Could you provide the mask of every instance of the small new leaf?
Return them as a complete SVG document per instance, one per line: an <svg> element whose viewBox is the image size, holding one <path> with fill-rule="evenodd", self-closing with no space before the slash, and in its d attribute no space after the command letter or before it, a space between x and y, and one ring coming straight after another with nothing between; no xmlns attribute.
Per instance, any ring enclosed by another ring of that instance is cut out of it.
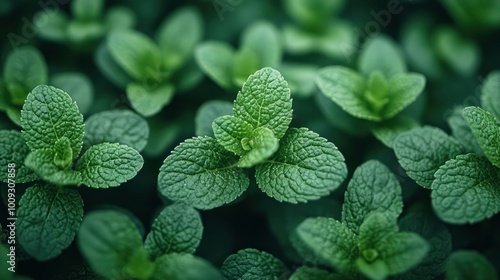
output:
<svg viewBox="0 0 500 280"><path fill-rule="evenodd" d="M24 165L25 159L30 152L30 150L25 141L21 132L10 130L0 130L0 181L7 183L9 178L9 174L10 173L16 176L14 178L10 178L15 180L18 183L24 183L36 180L38 177L34 171ZM16 165L13 168L8 166L12 163ZM14 171L9 172L10 169Z"/></svg>
<svg viewBox="0 0 500 280"><path fill-rule="evenodd" d="M72 153L71 145L69 139L66 137L60 137L62 138L58 139L54 145L54 164L58 167L64 170L70 168L73 160Z"/></svg>
<svg viewBox="0 0 500 280"><path fill-rule="evenodd" d="M281 139L287 130L292 118L292 100L290 96L290 91L287 83L278 71L268 67L260 70L251 75L244 84L242 90L238 95L233 110L234 116L244 120L255 128L264 126L272 131L277 139Z"/></svg>
<svg viewBox="0 0 500 280"><path fill-rule="evenodd" d="M273 156L263 163L256 166L256 177L259 187L268 195L279 201L284 201L294 203L317 199L328 194L335 189L343 182L347 175L347 169L342 155L334 144L329 142L315 133L304 128L298 129L294 128L290 128L280 142L280 146L277 152Z"/></svg>
<svg viewBox="0 0 500 280"><path fill-rule="evenodd" d="M467 121L479 145L482 149L485 155L495 166L500 167L500 125L497 119L490 113L478 107L468 107L463 110L463 116Z"/></svg>
<svg viewBox="0 0 500 280"><path fill-rule="evenodd" d="M80 113L77 106L66 92L51 86L41 85L33 89L28 96L21 112L21 124L26 142L31 150L44 149L53 149L56 142L63 137L68 138L72 149L72 159L78 158L82 145L82 140L84 132L83 117Z"/></svg>
<svg viewBox="0 0 500 280"><path fill-rule="evenodd" d="M388 215L398 217L402 211L403 205L401 187L396 177L390 171L387 167L378 161L372 160L365 163L356 169L346 191L345 196L342 213L342 223L349 227L353 232L358 233L359 227L365 219L372 211L383 212Z"/></svg>
<svg viewBox="0 0 500 280"><path fill-rule="evenodd" d="M85 134L83 140L85 148L86 147L107 142L112 143L118 143L126 145L140 151L146 146L149 135L149 128L148 124L143 118L131 111L127 110L111 110L94 114L85 121Z"/></svg>
<svg viewBox="0 0 500 280"><path fill-rule="evenodd" d="M133 178L142 167L144 162L142 156L135 150L128 146L115 143L102 143L91 147L79 160L76 169L81 173L82 183L90 187L97 188L115 187Z"/></svg>
<svg viewBox="0 0 500 280"><path fill-rule="evenodd" d="M454 159L447 161L435 174L435 179L431 186L432 190L431 196L432 200L432 204L437 216L446 222L456 224L462 224L479 222L492 216L500 211L500 188L498 188L498 183L500 179L500 171L485 158L472 154L458 156Z"/></svg>
<svg viewBox="0 0 500 280"><path fill-rule="evenodd" d="M174 201L182 202L199 209L209 209L220 206L233 201L245 191L249 185L249 181L245 173L240 169L236 167L237 157L226 150L215 139L208 137L197 137L185 141L175 148L169 157L167 157L160 169L160 173L158 179L158 187L162 195Z"/></svg>
<svg viewBox="0 0 500 280"><path fill-rule="evenodd" d="M221 271L225 278L229 280L248 279L261 279L265 280L284 279L289 275L289 271L283 263L272 255L266 252L262 252L255 249L245 249L240 251L236 254L230 255L224 262L222 266Z"/></svg>
<svg viewBox="0 0 500 280"><path fill-rule="evenodd" d="M276 138L271 130L265 127L259 127L254 130L246 137L241 140L244 148L246 147L251 149L241 157L238 163L238 167L250 167L262 162L274 154L277 150L279 146L279 142Z"/></svg>
<svg viewBox="0 0 500 280"><path fill-rule="evenodd" d="M24 163L27 167L32 169L39 176L43 179L56 185L80 185L82 181L82 177L80 173L69 169L61 169L55 162L55 154L54 150L50 149L39 149L30 153L26 158Z"/></svg>
<svg viewBox="0 0 500 280"><path fill-rule="evenodd" d="M72 189L47 185L43 186L36 185L28 188L19 203L19 208L17 214L18 219L17 230L19 241L28 254L40 261L52 259L58 255L71 244L80 225L83 215L83 202L78 192Z"/></svg>
<svg viewBox="0 0 500 280"><path fill-rule="evenodd" d="M201 240L203 229L200 215L196 210L183 204L175 204L165 208L158 216L153 223L151 231L147 236L145 242L145 246L151 257L156 258L164 254L179 253L194 253Z"/></svg>
<svg viewBox="0 0 500 280"><path fill-rule="evenodd" d="M431 127L424 127L420 128L416 128L401 134L395 139L393 147L396 156L399 162L410 178L414 179L419 185L426 188L430 188L434 178L434 174L438 169L442 165L448 160L462 153L463 149L459 143L454 138L449 136L440 129Z"/></svg>
<svg viewBox="0 0 500 280"><path fill-rule="evenodd" d="M215 137L218 143L223 146L226 150L230 151L237 155L242 156L246 154L252 148L249 146L244 144L242 139L246 137L251 134L254 129L251 125L242 119L231 116L223 116L214 120L212 126Z"/></svg>

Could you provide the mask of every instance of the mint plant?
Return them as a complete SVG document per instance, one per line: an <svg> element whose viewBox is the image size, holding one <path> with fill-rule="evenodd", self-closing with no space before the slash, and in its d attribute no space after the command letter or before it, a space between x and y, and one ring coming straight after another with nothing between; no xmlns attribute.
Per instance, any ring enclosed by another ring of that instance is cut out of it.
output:
<svg viewBox="0 0 500 280"><path fill-rule="evenodd" d="M395 134L390 131L403 131L415 126L415 122L407 118L400 118L387 123L381 122L393 119L399 113L417 99L425 87L425 77L415 73L406 73L406 65L399 51L390 40L380 37L371 40L360 55L358 63L359 72L342 66L332 66L323 68L318 75L316 82L322 93L334 102L350 115L370 122L369 126L373 132L384 144L391 146Z"/></svg>
<svg viewBox="0 0 500 280"><path fill-rule="evenodd" d="M131 218L124 213L114 210L101 210L92 212L86 215L78 234L78 242L80 249L94 271L107 279L127 278L142 279L215 279L223 279L219 271L206 261L192 255L198 246L202 235L203 228L199 213L191 207L181 204L175 204L166 207L161 211L153 223L152 228L143 243L141 234Z"/></svg>
<svg viewBox="0 0 500 280"><path fill-rule="evenodd" d="M114 29L129 28L133 27L136 22L135 14L128 8L121 6L112 7L108 10L104 12L105 0L75 0L70 3L71 18L61 9L39 11L34 17L46 18L46 21L35 21L36 30L39 36L46 40L69 45L69 46L80 50L93 49L98 41L104 37L109 32Z"/></svg>
<svg viewBox="0 0 500 280"><path fill-rule="evenodd" d="M202 37L202 30L201 17L195 8L183 8L170 16L161 24L157 32L155 41L140 32L129 29L115 30L108 35L106 42L96 53L96 63L109 80L121 87L126 88L127 96L133 108L142 115L147 117L156 114L168 104L176 91L186 89L197 83L198 79L197 71L189 63L194 47Z"/></svg>
<svg viewBox="0 0 500 280"><path fill-rule="evenodd" d="M328 194L339 186L346 177L347 170L342 155L332 143L305 128L288 128L292 118L292 101L287 83L277 70L270 68L263 68L249 77L238 94L233 109L233 116L223 116L215 119L212 125L215 137L198 137L187 140L175 148L171 155L166 158L160 170L158 185L160 192L166 197L174 201L179 201L200 209L211 209L233 201L249 187L249 180L243 168L255 167L255 176L260 189L277 200L294 203L317 199Z"/></svg>
<svg viewBox="0 0 500 280"><path fill-rule="evenodd" d="M348 279L362 279L362 275L372 279L385 279L389 276L404 273L419 264L425 257L430 249L427 242L417 234L410 232L400 232L396 220L402 210L401 186L395 177L384 165L377 161L369 161L357 168L347 188L343 205L341 221L326 217L308 218L299 225L296 230L300 242L295 245L302 252L312 252L318 256L320 262L335 268L338 272Z"/></svg>
<svg viewBox="0 0 500 280"><path fill-rule="evenodd" d="M432 190L431 198L433 207L439 217L446 222L457 224L474 223L487 219L500 211L500 195L496 183L499 177L500 158L499 153L500 126L497 116L498 108L496 100L500 97L498 87L498 73L492 73L482 91L482 100L486 108L493 110L493 114L479 107L467 107L462 110L462 120L454 116L451 120L451 124L457 138L464 140L459 141L454 137L448 135L439 129L430 127L416 128L397 137L394 144L394 151L402 167L406 170L408 175L421 186ZM473 144L464 147L462 144ZM471 134L475 141L471 142ZM479 149L481 153L473 153ZM462 129L458 130L460 124Z"/></svg>

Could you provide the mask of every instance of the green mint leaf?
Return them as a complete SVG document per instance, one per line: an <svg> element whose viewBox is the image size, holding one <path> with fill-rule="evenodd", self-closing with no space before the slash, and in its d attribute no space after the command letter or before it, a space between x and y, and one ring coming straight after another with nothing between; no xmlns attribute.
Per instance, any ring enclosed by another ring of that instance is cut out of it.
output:
<svg viewBox="0 0 500 280"><path fill-rule="evenodd" d="M143 166L144 161L141 155L134 149L125 145L114 143L103 143L90 147L79 160L76 169L81 173L82 183L90 187L97 188L115 187L133 178Z"/></svg>
<svg viewBox="0 0 500 280"><path fill-rule="evenodd" d="M464 151L470 153L475 153L479 155L483 155L483 152L477 141L477 140L472 131L468 123L462 114L462 108L455 108L451 113L447 119L448 124L450 127L452 132L452 136L456 138L456 139L462 146Z"/></svg>
<svg viewBox="0 0 500 280"><path fill-rule="evenodd" d="M136 31L124 29L120 29L110 33L107 40L107 46L113 58L131 77L140 82L146 82L152 80L159 82L160 70L161 55L159 49L152 40L145 35Z"/></svg>
<svg viewBox="0 0 500 280"><path fill-rule="evenodd" d="M500 211L500 190L497 186L500 176L499 170L486 159L474 154L458 155L455 159L447 161L435 174L435 179L431 186L432 190L431 196L432 200L432 204L437 216L446 222L456 224L474 223L489 218Z"/></svg>
<svg viewBox="0 0 500 280"><path fill-rule="evenodd" d="M315 80L319 68L315 65L309 64L303 64L295 63L285 62L279 65L278 69L282 74L287 82L291 91L291 95L294 96L309 97L314 94L316 89Z"/></svg>
<svg viewBox="0 0 500 280"><path fill-rule="evenodd" d="M89 78L82 74L74 72L67 72L59 74L53 75L50 80L51 85L64 91L68 93L72 99L76 102L81 113L84 114L88 113L93 103L94 95L94 90L91 82Z"/></svg>
<svg viewBox="0 0 500 280"><path fill-rule="evenodd" d="M17 49L9 54L6 60L4 68L4 77L5 81L9 87L15 87L21 92L15 95L19 96L13 102L18 105L22 105L28 93L38 85L47 83L48 79L48 71L45 60L41 53L37 49L30 46L26 46Z"/></svg>
<svg viewBox="0 0 500 280"><path fill-rule="evenodd" d="M500 167L500 123L492 114L478 107L468 107L463 110L463 116L467 121L479 145L482 149L485 155L495 166Z"/></svg>
<svg viewBox="0 0 500 280"><path fill-rule="evenodd" d="M395 216L381 212L373 212L366 216L363 222L359 227L359 237L358 244L361 255L365 260L371 263L378 259L380 255L380 250L383 250L383 239L392 234L398 232L398 227Z"/></svg>
<svg viewBox="0 0 500 280"><path fill-rule="evenodd" d="M440 129L431 127L423 127L414 129L403 133L395 139L393 147L396 156L399 162L411 179L415 180L421 187L430 188L434 178L434 173L448 160L462 153L463 149L457 141L453 137L449 136Z"/></svg>
<svg viewBox="0 0 500 280"><path fill-rule="evenodd" d="M233 62L232 70L233 80L233 84L238 87L241 87L249 76L259 69L260 69L259 64L259 58L253 50L249 48L241 48L235 55Z"/></svg>
<svg viewBox="0 0 500 280"><path fill-rule="evenodd" d="M94 59L97 66L103 75L111 82L117 86L121 88L125 88L131 81L132 83L132 78L122 68L114 59L106 43L102 43L96 50Z"/></svg>
<svg viewBox="0 0 500 280"><path fill-rule="evenodd" d="M340 66L334 66L321 69L317 77L316 82L322 93L333 101L349 114L356 117L373 121L379 121L383 119L372 112L370 107L363 99L362 95L366 88L365 78L356 72L348 68Z"/></svg>
<svg viewBox="0 0 500 280"><path fill-rule="evenodd" d="M490 280L499 279L498 273L492 263L482 255L475 251L467 250L460 250L453 253L450 257L448 261L446 272L446 278L449 279L465 280L469 279L480 280Z"/></svg>
<svg viewBox="0 0 500 280"><path fill-rule="evenodd" d="M67 169L71 167L73 161L73 157L72 152L70 140L66 137L60 137L62 138L58 139L54 145L54 164L60 168L63 169Z"/></svg>
<svg viewBox="0 0 500 280"><path fill-rule="evenodd" d="M149 84L146 82L142 84L136 83L131 83L126 87L127 96L132 106L137 112L146 117L154 115L161 111L171 100L174 94L174 87L169 84Z"/></svg>
<svg viewBox="0 0 500 280"><path fill-rule="evenodd" d="M215 137L218 143L223 146L226 150L230 151L237 155L242 156L246 154L251 148L248 144L243 142L243 138L244 138L251 134L254 129L251 124L248 123L242 119L232 116L223 116L214 120L212 126Z"/></svg>
<svg viewBox="0 0 500 280"><path fill-rule="evenodd" d="M24 183L36 180L38 177L33 170L25 166L24 163L25 159L30 152L30 150L25 141L22 133L12 130L0 130L0 181L7 183L9 178L9 174L14 177L10 179L15 181L17 183ZM14 166L9 166L12 162ZM9 170L13 170L15 172L9 172Z"/></svg>
<svg viewBox="0 0 500 280"><path fill-rule="evenodd" d="M134 253L142 249L142 238L136 226L128 216L120 212L109 210L101 210L92 212L86 215L81 225L78 235L78 244L80 251L89 263L93 271L104 277L112 279L124 277L124 271L126 266L133 260Z"/></svg>
<svg viewBox="0 0 500 280"><path fill-rule="evenodd" d="M282 52L280 38L280 34L276 27L267 22L257 22L248 27L242 35L241 44L241 48L245 49L247 48L253 51L258 59L259 64L257 69L265 67L277 67L281 60Z"/></svg>
<svg viewBox="0 0 500 280"><path fill-rule="evenodd" d="M330 218L318 217L320 218L308 218L298 226L296 230L299 238L317 254L320 258L324 260L335 268L341 273L345 275L356 275L354 262L359 254L357 243L358 242L356 234L347 227L338 221Z"/></svg>
<svg viewBox="0 0 500 280"><path fill-rule="evenodd" d="M368 77L372 72L379 71L384 74L385 78L390 78L397 74L404 73L407 71L405 60L401 51L395 42L388 37L384 36L376 36L367 42L359 55L358 66L359 71Z"/></svg>
<svg viewBox="0 0 500 280"><path fill-rule="evenodd" d="M436 52L453 70L462 75L471 75L476 72L481 61L481 49L474 41L459 33L454 27L448 26L440 27L434 30L433 38L434 48Z"/></svg>
<svg viewBox="0 0 500 280"><path fill-rule="evenodd" d="M500 120L500 71L494 71L489 74L484 82L483 86L481 90L481 106L486 110L493 114L496 118L496 119Z"/></svg>
<svg viewBox="0 0 500 280"><path fill-rule="evenodd" d="M402 133L410 130L414 128L418 127L418 123L411 118L402 116L403 117L397 117L380 123L376 123L371 130L375 137L379 140L385 145L390 148L393 148L394 142L397 137Z"/></svg>
<svg viewBox="0 0 500 280"><path fill-rule="evenodd" d="M112 110L94 114L85 121L85 134L83 139L84 145L87 148L93 145L99 144L107 142L112 143L118 143L126 145L133 148L138 151L142 151L145 147L147 143L149 135L149 127L147 122L140 116L129 110Z"/></svg>
<svg viewBox="0 0 500 280"><path fill-rule="evenodd" d="M232 71L233 67L233 62L235 55L234 49L229 44L212 41L207 41L198 46L195 51L195 59L201 70L217 84L225 89L230 89L234 88Z"/></svg>
<svg viewBox="0 0 500 280"><path fill-rule="evenodd" d="M82 140L84 132L83 117L80 113L76 104L72 101L70 96L66 92L51 86L41 85L33 89L29 94L21 112L21 123L26 141L31 150L44 149L53 149L55 144L60 138L65 137L69 139L71 146L73 159L79 156L82 146Z"/></svg>
<svg viewBox="0 0 500 280"><path fill-rule="evenodd" d="M249 181L245 173L240 169L236 167L237 157L225 150L215 139L208 137L198 137L184 141L172 151L171 155L166 158L160 169L160 173L158 179L158 187L162 195L174 201L182 202L199 209L209 209L217 207L233 201L245 191L249 185Z"/></svg>
<svg viewBox="0 0 500 280"><path fill-rule="evenodd" d="M235 117L245 120L255 128L260 127L266 127L272 131L277 139L281 139L287 130L292 118L292 101L290 97L290 92L287 83L278 71L271 68L263 68L252 75L248 78L239 94L238 94L235 102L233 111Z"/></svg>
<svg viewBox="0 0 500 280"><path fill-rule="evenodd" d="M303 267L299 267L290 277L289 280L345 280L348 279L339 274L331 273L325 270L319 268L302 266Z"/></svg>
<svg viewBox="0 0 500 280"><path fill-rule="evenodd" d="M137 20L135 12L131 8L123 6L113 6L108 9L104 20L107 27L111 30L122 28L133 28L137 24Z"/></svg>
<svg viewBox="0 0 500 280"><path fill-rule="evenodd" d="M164 255L156 259L156 269L151 279L156 280L170 279L175 280L220 280L224 279L220 272L209 262L193 255L187 254L172 253Z"/></svg>
<svg viewBox="0 0 500 280"><path fill-rule="evenodd" d="M19 208L17 212L18 220L17 230L19 242L26 251L29 254L39 261L43 261L51 259L57 256L66 248L71 244L80 225L83 215L83 202L78 192L72 189L47 185L43 186L36 185L27 189L19 203Z"/></svg>
<svg viewBox="0 0 500 280"><path fill-rule="evenodd" d="M405 74L398 74L392 77L389 81L389 87L387 97L390 101L384 109L381 116L385 119L388 119L394 116L405 108L410 104L415 101L418 96L422 93L426 83L426 80L424 76L420 74L410 73Z"/></svg>
<svg viewBox="0 0 500 280"><path fill-rule="evenodd" d="M368 215L373 211L382 212L387 215L398 217L402 211L403 205L401 187L397 179L385 165L378 161L372 160L366 162L356 169L346 191L342 212L342 223L347 226L351 230L357 234L360 226Z"/></svg>
<svg viewBox="0 0 500 280"><path fill-rule="evenodd" d="M98 21L101 16L104 4L104 0L76 0L71 3L71 11L73 15L77 20L82 21Z"/></svg>
<svg viewBox="0 0 500 280"><path fill-rule="evenodd" d="M145 247L154 259L165 254L176 253L194 253L200 242L202 237L203 227L200 215L196 210L188 206L181 204L175 204L165 208L158 216L153 223L152 228L145 241Z"/></svg>
<svg viewBox="0 0 500 280"><path fill-rule="evenodd" d="M221 268L221 271L225 278L229 280L246 279L264 279L268 280L275 279L285 279L289 274L289 272L285 265L278 259L269 253L250 248L248 249L241 250L236 254L230 255L224 262Z"/></svg>
<svg viewBox="0 0 500 280"><path fill-rule="evenodd" d="M212 125L213 121L219 117L232 114L233 105L231 102L223 101L213 100L204 103L198 110L195 117L195 134L198 136L214 136Z"/></svg>
<svg viewBox="0 0 500 280"><path fill-rule="evenodd" d="M33 21L34 25L39 36L44 39L56 42L63 42L68 39L67 33L68 29L67 27L70 23L68 16L64 13L60 11L55 11L52 13L50 13L51 17L47 17L47 21ZM46 10L41 10L33 15L33 17L42 18L46 14Z"/></svg>
<svg viewBox="0 0 500 280"><path fill-rule="evenodd" d="M163 65L169 70L174 70L186 62L186 61L192 54L196 45L201 39L203 31L203 21L201 15L195 8L189 7L185 7L174 12L161 23L156 36L160 49L163 55Z"/></svg>
<svg viewBox="0 0 500 280"><path fill-rule="evenodd" d="M31 152L25 159L24 165L33 170L38 176L47 181L53 184L58 185L80 185L82 182L82 175L78 172L68 169L61 169L56 163L55 151L52 149L39 149Z"/></svg>
<svg viewBox="0 0 500 280"><path fill-rule="evenodd" d="M243 147L251 149L239 159L238 166L241 167L250 167L262 162L274 154L277 150L279 146L279 142L276 138L271 130L265 127L259 127L254 130L246 137L241 140Z"/></svg>
<svg viewBox="0 0 500 280"><path fill-rule="evenodd" d="M256 166L256 177L259 187L268 195L279 201L284 201L294 203L317 199L328 194L339 186L343 182L347 175L347 169L342 155L334 144L329 142L315 133L304 128L299 129L290 128L280 142L280 146L277 152L265 162Z"/></svg>
<svg viewBox="0 0 500 280"><path fill-rule="evenodd" d="M345 4L345 1L334 1L316 0L308 1L292 0L288 0L284 2L287 12L297 21L302 25L306 27L314 29L317 28L321 29L330 18L341 10Z"/></svg>
<svg viewBox="0 0 500 280"><path fill-rule="evenodd" d="M401 231L410 231L418 234L427 240L430 246L429 252L419 265L406 273L398 279L411 280L417 280L426 279L431 280L440 275L445 271L447 261L452 249L452 242L451 235L447 228L432 214L426 212L420 211L418 212L412 212L400 219L399 223Z"/></svg>

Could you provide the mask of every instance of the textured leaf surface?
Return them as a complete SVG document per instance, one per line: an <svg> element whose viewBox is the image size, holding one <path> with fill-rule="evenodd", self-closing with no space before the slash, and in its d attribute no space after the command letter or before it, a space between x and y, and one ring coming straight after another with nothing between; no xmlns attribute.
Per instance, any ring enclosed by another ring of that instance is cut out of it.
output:
<svg viewBox="0 0 500 280"><path fill-rule="evenodd" d="M456 108L450 115L447 120L452 132L452 136L456 138L466 152L475 153L479 155L483 155L483 152L477 141L477 140L472 131L468 123L462 114L462 108Z"/></svg>
<svg viewBox="0 0 500 280"><path fill-rule="evenodd" d="M409 231L414 232L426 239L430 246L429 252L419 265L397 279L414 280L431 280L440 275L445 271L447 261L452 248L452 241L450 233L446 227L433 215L431 213L419 212L412 212L400 219L399 224L402 231Z"/></svg>
<svg viewBox="0 0 500 280"><path fill-rule="evenodd" d="M287 83L278 71L271 68L263 68L249 77L243 86L242 90L238 95L233 109L235 117L243 119L255 128L264 126L272 131L277 139L281 139L287 130L292 118L292 101L290 97L290 91Z"/></svg>
<svg viewBox="0 0 500 280"><path fill-rule="evenodd" d="M419 185L429 189L434 179L434 174L438 169L442 165L448 160L462 153L463 149L457 141L438 128L428 127L416 128L404 133L397 137L394 143L394 151L399 162L410 178L414 179Z"/></svg>
<svg viewBox="0 0 500 280"><path fill-rule="evenodd" d="M384 164L378 161L370 160L356 169L346 191L344 201L342 213L342 223L349 227L353 232L357 233L360 226L368 215L373 211L381 212L396 217L402 212L403 204L401 191L401 187L397 179Z"/></svg>
<svg viewBox="0 0 500 280"><path fill-rule="evenodd" d="M29 254L40 261L52 259L58 255L71 244L82 220L83 214L83 202L78 192L72 189L47 185L42 187L37 185L27 189L26 193L22 197L19 203L17 227L17 237L20 243Z"/></svg>
<svg viewBox="0 0 500 280"><path fill-rule="evenodd" d="M214 120L212 125L213 131L218 143L223 146L226 150L230 151L237 155L241 156L247 153L250 148L248 147L244 147L242 143L242 139L246 137L252 133L253 129L252 125L251 125L242 119L231 116L223 116Z"/></svg>
<svg viewBox="0 0 500 280"><path fill-rule="evenodd" d="M163 62L167 69L175 69L183 64L192 54L196 45L202 36L203 28L203 22L200 14L195 8L187 7L176 11L165 20L160 26L158 30L157 39L160 49L163 54Z"/></svg>
<svg viewBox="0 0 500 280"><path fill-rule="evenodd" d="M166 197L174 201L182 202L193 207L201 209L209 209L221 206L234 200L244 192L249 187L249 181L245 173L240 169L236 167L237 157L233 155L220 146L215 139L208 137L199 137L187 140L175 148L171 155L166 158L160 169L160 173L158 179L158 186L161 193Z"/></svg>
<svg viewBox="0 0 500 280"><path fill-rule="evenodd" d="M259 68L266 67L276 67L281 60L282 54L280 35L279 31L272 24L265 22L258 22L253 24L246 29L242 36L241 47L251 49L257 56L259 63Z"/></svg>
<svg viewBox="0 0 500 280"><path fill-rule="evenodd" d="M500 124L496 118L490 113L478 107L468 107L463 110L463 115L469 124L473 134L474 134L478 143L482 149L485 155L495 166L500 167Z"/></svg>
<svg viewBox="0 0 500 280"><path fill-rule="evenodd" d="M220 280L224 279L220 272L210 263L198 257L188 254L183 254L173 253L162 256L156 260L156 270L152 278L152 279L157 280L169 279L170 280Z"/></svg>
<svg viewBox="0 0 500 280"><path fill-rule="evenodd" d="M82 183L90 187L99 188L115 187L133 178L143 166L144 161L141 155L135 150L128 146L115 143L104 143L95 145L85 152L78 162L77 169L81 173L82 179Z"/></svg>
<svg viewBox="0 0 500 280"><path fill-rule="evenodd" d="M230 89L234 88L233 83L233 75L232 70L235 53L233 49L230 45L223 43L212 41L207 41L196 48L195 55L196 61L202 71L219 85L226 89Z"/></svg>
<svg viewBox="0 0 500 280"><path fill-rule="evenodd" d="M102 210L92 212L86 215L81 225L78 235L78 243L80 250L94 271L107 278L123 277L123 270L132 258L134 253L142 248L142 239L136 226L128 216L119 212L110 210Z"/></svg>
<svg viewBox="0 0 500 280"><path fill-rule="evenodd" d="M159 74L161 57L160 50L150 38L139 32L126 29L121 30L117 30L109 34L107 41L107 46L113 58L128 74L139 82L143 82L149 79L154 79Z"/></svg>
<svg viewBox="0 0 500 280"><path fill-rule="evenodd" d="M275 279L285 279L289 272L285 265L278 259L266 252L255 250L257 249L245 249L240 251L236 254L230 255L224 262L221 269L222 273L226 279L230 280L247 279L264 279L268 280Z"/></svg>
<svg viewBox="0 0 500 280"><path fill-rule="evenodd" d="M485 81L481 91L481 106L486 110L493 114L497 120L500 120L500 71L494 71L488 75Z"/></svg>
<svg viewBox="0 0 500 280"><path fill-rule="evenodd" d="M17 49L13 52L10 53L6 60L3 73L5 81L10 84L15 84L20 86L26 97L28 92L34 89L38 85L47 83L48 77L48 72L45 60L40 52L36 49L30 46L26 46Z"/></svg>
<svg viewBox="0 0 500 280"><path fill-rule="evenodd" d="M468 280L468 279L481 280L495 280L499 279L498 274L493 265L482 255L475 251L465 250L461 250L453 253L449 258L446 271L446 275L447 279Z"/></svg>
<svg viewBox="0 0 500 280"><path fill-rule="evenodd" d="M49 149L41 149L31 152L26 158L24 164L29 168L35 171L38 176L47 181L57 185L80 185L82 182L82 177L80 173L69 169L62 169L57 166L54 162L54 151Z"/></svg>
<svg viewBox="0 0 500 280"><path fill-rule="evenodd" d="M21 112L21 123L27 144L32 150L41 149L52 149L56 141L62 137L67 137L70 141L73 152L73 160L78 156L82 147L82 140L84 132L83 117L69 95L63 91L51 86L39 85L29 94Z"/></svg>
<svg viewBox="0 0 500 280"><path fill-rule="evenodd" d="M425 240L415 233L405 232L388 235L384 240L384 250L381 251L381 258L383 258L387 266L390 275L399 274L407 271L413 268L421 262L427 254L429 250L429 246Z"/></svg>
<svg viewBox="0 0 500 280"><path fill-rule="evenodd" d="M390 38L383 36L377 36L367 42L359 56L358 64L358 68L360 72L367 76L374 71L381 71L388 79L397 74L406 72L406 66L403 55L397 45Z"/></svg>
<svg viewBox="0 0 500 280"><path fill-rule="evenodd" d="M33 170L24 165L24 160L30 152L29 148L26 144L22 133L12 130L0 130L0 181L7 182L9 173L7 169L13 169L8 166L11 162L15 164L14 171L15 169L15 178L12 178L15 182L20 183L30 182L36 180L38 177Z"/></svg>
<svg viewBox="0 0 500 280"><path fill-rule="evenodd" d="M194 253L200 242L202 236L203 228L201 218L198 212L191 207L181 204L175 204L165 208L158 216L153 223L152 228L145 241L145 248L149 251L151 256L155 258L165 254L176 253Z"/></svg>
<svg viewBox="0 0 500 280"><path fill-rule="evenodd" d="M347 175L347 169L342 155L338 150L335 145L329 142L315 133L303 128L299 129L291 128L281 140L279 149L270 159L256 167L256 177L258 185L265 193L279 201L284 201L294 203L317 199L328 194L335 189L343 182Z"/></svg>
<svg viewBox="0 0 500 280"><path fill-rule="evenodd" d="M265 127L259 127L252 131L248 136L248 138L243 138L242 143L252 150L241 157L238 163L238 167L250 167L262 162L274 154L277 150L279 146L279 142L278 141L271 130Z"/></svg>
<svg viewBox="0 0 500 280"><path fill-rule="evenodd" d="M355 274L354 260L356 259L359 253L357 246L357 236L348 227L333 219L329 218L308 218L297 227L297 233L304 243L308 245L318 256L334 267L340 272L345 275L350 275Z"/></svg>
<svg viewBox="0 0 500 280"><path fill-rule="evenodd" d="M195 119L195 132L197 136L214 136L212 125L213 121L219 117L232 114L233 105L231 102L225 101L213 100L207 102L200 106L196 114Z"/></svg>
<svg viewBox="0 0 500 280"><path fill-rule="evenodd" d="M131 83L127 86L126 93L127 91L127 96L132 106L137 112L146 117L151 116L159 112L165 106L170 102L173 96L175 90L173 86L169 84L158 84L152 81L150 85L149 82L146 82L141 84L137 83Z"/></svg>
<svg viewBox="0 0 500 280"><path fill-rule="evenodd" d="M435 175L436 179L432 184L432 191L431 195L433 208L438 216L445 222L456 224L474 223L489 218L500 211L500 188L498 188L498 183L500 179L500 171L485 158L472 154L460 155L441 166Z"/></svg>
<svg viewBox="0 0 500 280"><path fill-rule="evenodd" d="M143 118L129 110L111 110L94 114L86 120L85 125L84 145L88 148L93 145L100 144L106 142L123 144L140 151L146 146L149 135L149 127L147 122Z"/></svg>

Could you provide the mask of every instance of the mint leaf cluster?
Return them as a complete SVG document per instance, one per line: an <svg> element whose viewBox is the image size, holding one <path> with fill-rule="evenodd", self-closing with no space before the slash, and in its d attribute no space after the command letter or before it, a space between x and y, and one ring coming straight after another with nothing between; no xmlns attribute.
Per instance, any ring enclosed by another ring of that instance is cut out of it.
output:
<svg viewBox="0 0 500 280"><path fill-rule="evenodd" d="M203 30L201 16L197 10L193 8L186 7L179 10L167 17L158 29L154 41L141 32L126 28L112 31L107 37L106 43L99 48L96 53L96 62L103 74L107 76L109 80L121 87L126 88L127 97L132 107L143 116L151 116L156 114L162 109L169 104L175 92L188 89L197 83L199 79L198 70L189 62L196 45L201 38Z"/></svg>
<svg viewBox="0 0 500 280"><path fill-rule="evenodd" d="M500 97L500 91L498 87L498 73L491 73L482 91L482 97L483 106L493 111L490 112L479 107L467 107L462 110L460 115L452 115L449 121L455 136L449 136L439 129L430 127L416 128L397 137L394 144L394 151L402 167L406 170L408 175L423 187L431 189L432 205L437 215L444 221L456 224L475 223L491 217L500 211L500 192L497 185L500 174L500 118L497 101Z"/></svg>
<svg viewBox="0 0 500 280"><path fill-rule="evenodd" d="M348 279L359 279L362 275L371 279L385 279L389 276L401 274L408 271L418 265L426 256L430 248L428 242L417 234L412 232L400 231L396 220L402 210L401 186L393 174L382 163L373 160L365 163L356 169L346 191L342 212L342 217L341 221L325 217L307 218L295 230L300 241L294 245L303 252L311 252L317 256L320 262L332 267Z"/></svg>
<svg viewBox="0 0 500 280"><path fill-rule="evenodd" d="M199 213L192 208L183 204L174 204L164 208L154 220L151 230L144 241L133 218L122 212L114 210L100 210L89 213L83 221L78 234L78 243L81 251L93 270L99 275L108 279L124 278L145 279L184 279L188 280L223 279L219 271L208 262L198 257L192 255L198 246L202 236L203 228Z"/></svg>
<svg viewBox="0 0 500 280"><path fill-rule="evenodd" d="M287 83L278 71L271 68L263 68L249 77L238 94L234 106L232 116L224 116L216 118L212 125L215 137L198 137L187 140L176 147L170 156L166 158L160 170L158 184L160 192L169 199L182 202L200 209L210 209L233 201L249 187L249 180L243 168L255 167L256 183L263 192L279 201L284 201L294 203L317 199L328 194L339 186L345 178L347 171L343 156L332 143L305 128L288 128L292 118L292 101Z"/></svg>

